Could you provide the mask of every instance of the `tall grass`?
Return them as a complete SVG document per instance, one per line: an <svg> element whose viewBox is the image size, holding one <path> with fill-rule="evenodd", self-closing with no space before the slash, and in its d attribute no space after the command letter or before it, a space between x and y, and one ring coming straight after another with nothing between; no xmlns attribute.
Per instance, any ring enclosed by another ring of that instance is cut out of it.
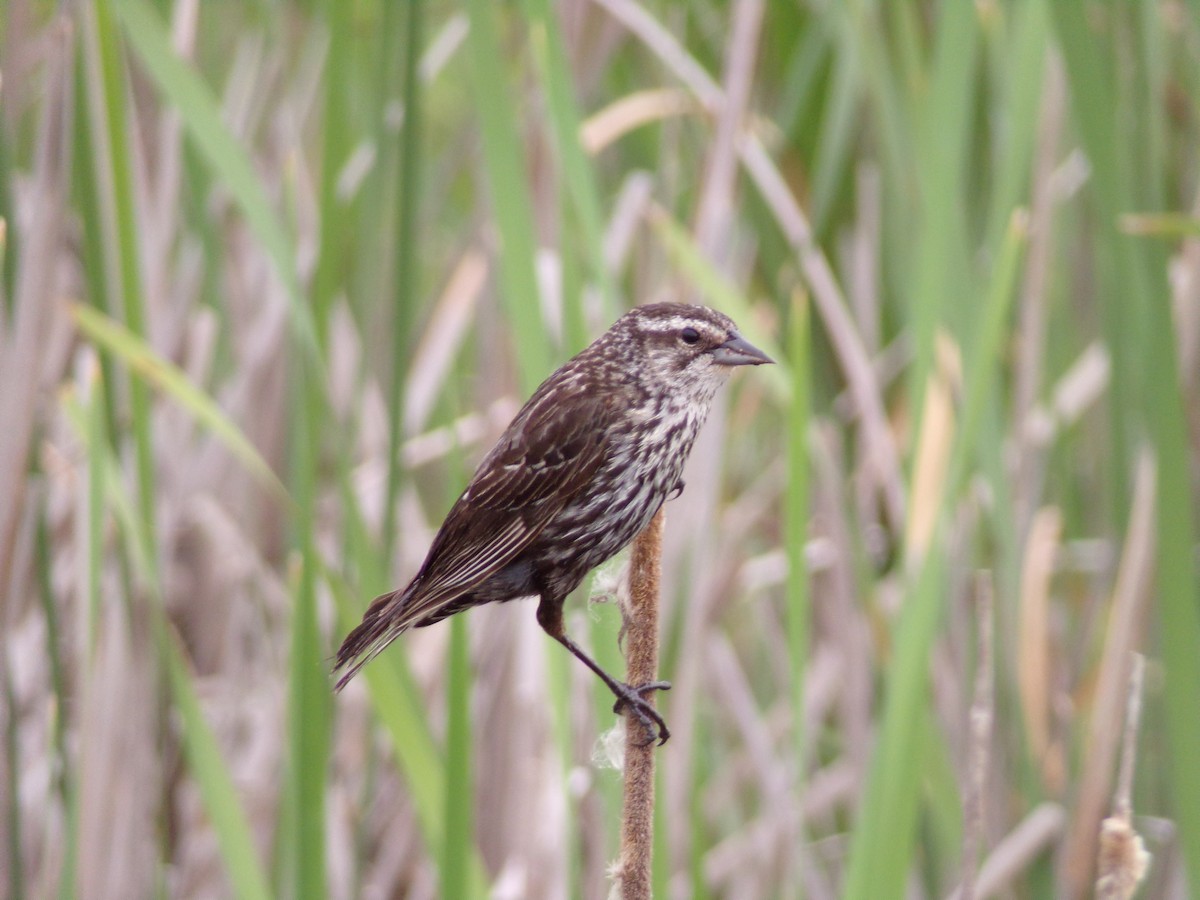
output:
<svg viewBox="0 0 1200 900"><path fill-rule="evenodd" d="M977 895L1089 896L1101 818L1112 796L1130 648L1149 658L1133 821L1155 856L1141 896L1184 897L1200 882L1200 744L1196 525L1200 373L1197 166L1200 19L1194 4L1049 2L649 3L621 0L436 3L172 4L111 0L62 8L16 0L1 10L3 85L0 131L0 698L0 864L5 896L605 896L617 848L620 795L611 696L537 629L531 603L503 604L404 636L336 698L327 673L331 654L371 597L409 578L472 467L536 383L634 303L674 297L720 306L780 363L733 379L692 455L685 494L666 508L661 673L676 686L658 699L674 736L659 755L653 881L657 896L852 897L951 896L967 873ZM566 625L606 666L620 670L617 610L585 599L620 591L617 563L574 598ZM995 586L994 697L986 743L972 745L978 570Z"/></svg>

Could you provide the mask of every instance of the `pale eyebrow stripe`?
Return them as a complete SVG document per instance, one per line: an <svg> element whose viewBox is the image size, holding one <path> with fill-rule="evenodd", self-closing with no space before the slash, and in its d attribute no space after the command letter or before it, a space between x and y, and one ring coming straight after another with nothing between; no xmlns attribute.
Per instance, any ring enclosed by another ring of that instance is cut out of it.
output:
<svg viewBox="0 0 1200 900"><path fill-rule="evenodd" d="M692 318L674 317L668 320L650 320L644 323L646 330L661 333L673 332L689 326L704 330L718 336L726 330L722 327L706 320L700 320Z"/></svg>

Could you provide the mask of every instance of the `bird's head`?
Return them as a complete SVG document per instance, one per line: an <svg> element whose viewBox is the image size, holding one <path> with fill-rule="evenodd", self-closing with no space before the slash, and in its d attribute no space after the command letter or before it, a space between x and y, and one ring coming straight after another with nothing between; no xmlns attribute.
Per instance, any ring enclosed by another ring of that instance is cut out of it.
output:
<svg viewBox="0 0 1200 900"><path fill-rule="evenodd" d="M631 345L642 373L652 377L655 382L670 385L683 393L709 396L725 381L734 366L773 363L772 359L741 336L735 324L727 315L706 307L671 303L657 303L634 308L611 329Z"/></svg>

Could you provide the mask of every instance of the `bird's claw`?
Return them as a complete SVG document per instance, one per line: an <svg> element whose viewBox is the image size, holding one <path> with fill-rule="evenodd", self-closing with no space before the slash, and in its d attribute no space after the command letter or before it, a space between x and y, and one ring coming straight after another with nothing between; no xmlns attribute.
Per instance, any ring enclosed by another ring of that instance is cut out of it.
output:
<svg viewBox="0 0 1200 900"><path fill-rule="evenodd" d="M642 695L646 692L671 689L671 683L667 681L655 681L634 686L622 683L613 708L614 713L621 714L627 709L645 730L648 736L641 746L647 746L657 741L660 747L669 739L670 733L661 715Z"/></svg>

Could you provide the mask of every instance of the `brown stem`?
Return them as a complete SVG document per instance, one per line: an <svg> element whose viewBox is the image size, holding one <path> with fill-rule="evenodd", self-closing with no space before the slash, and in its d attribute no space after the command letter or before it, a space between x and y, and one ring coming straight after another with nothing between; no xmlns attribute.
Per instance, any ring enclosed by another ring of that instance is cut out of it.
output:
<svg viewBox="0 0 1200 900"><path fill-rule="evenodd" d="M985 794L990 742L994 716L994 686L992 657L994 622L993 586L990 573L978 572L976 579L976 593L978 608L978 657L974 695L970 713L968 756L968 780L964 790L964 836L962 862L963 874L957 900L975 900L978 857L985 829Z"/></svg>
<svg viewBox="0 0 1200 900"><path fill-rule="evenodd" d="M647 742L643 731L632 718L627 722L624 761L624 782L621 851L617 874L623 900L648 900L651 896L651 869L654 798L654 741ZM630 576L630 596L625 625L625 641L628 683L632 685L646 684L656 680L658 649L658 605L664 513L660 510L633 543ZM653 692L646 698L653 703Z"/></svg>
<svg viewBox="0 0 1200 900"><path fill-rule="evenodd" d="M1098 873L1095 892L1096 900L1128 900L1134 895L1145 876L1150 860L1150 854L1145 850L1142 839L1132 826L1131 792L1141 706L1144 671L1144 657L1134 652L1128 690L1123 749L1112 814L1101 823L1097 869Z"/></svg>

